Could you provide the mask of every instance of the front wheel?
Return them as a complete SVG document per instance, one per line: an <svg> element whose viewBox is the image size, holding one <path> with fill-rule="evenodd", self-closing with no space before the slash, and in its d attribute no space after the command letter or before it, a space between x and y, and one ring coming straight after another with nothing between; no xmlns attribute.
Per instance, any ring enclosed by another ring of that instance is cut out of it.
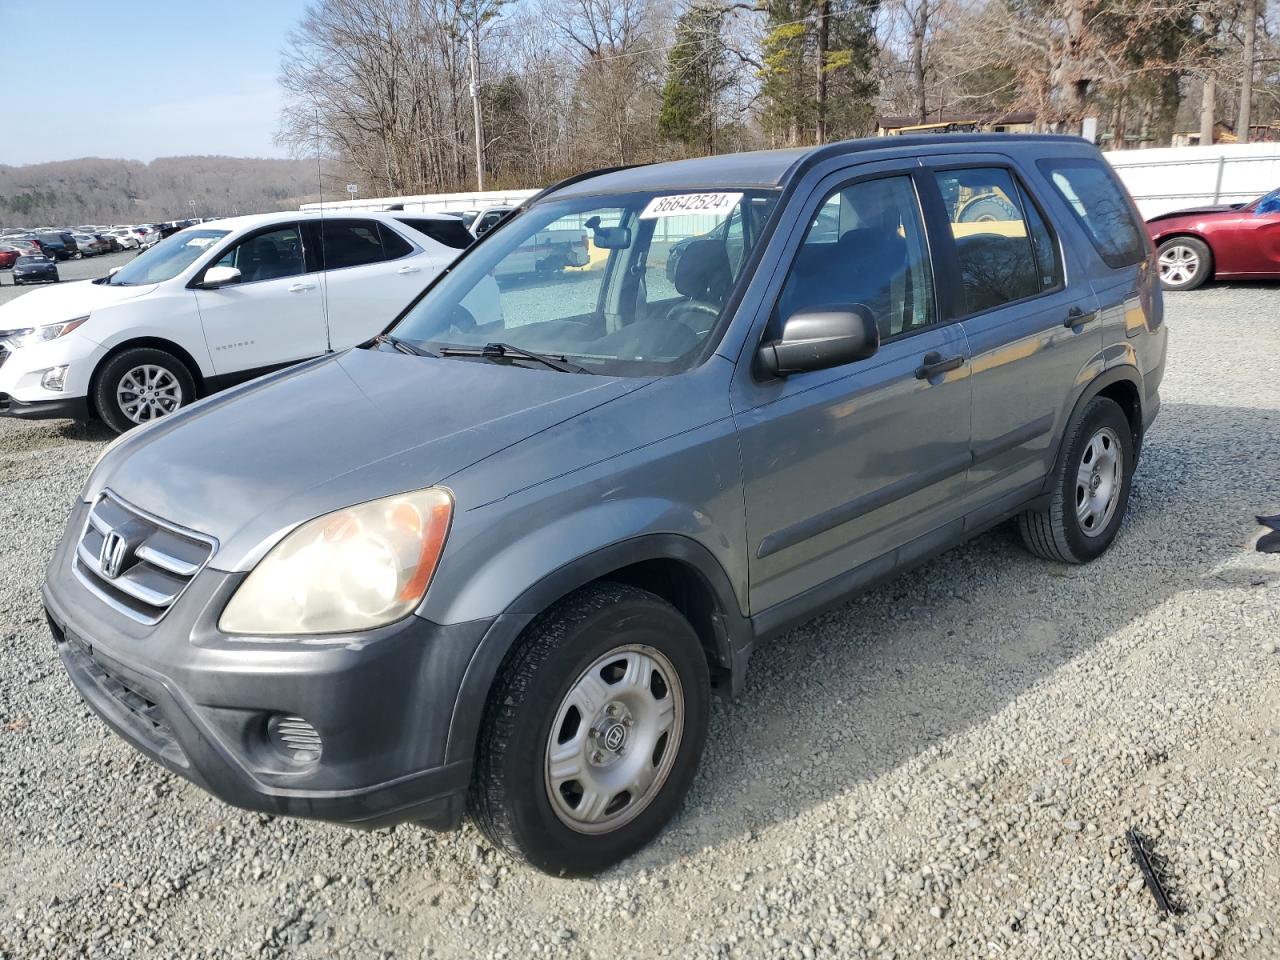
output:
<svg viewBox="0 0 1280 960"><path fill-rule="evenodd" d="M1122 409L1111 398L1094 397L1069 426L1053 475L1048 507L1023 513L1019 518L1020 531L1027 549L1042 558L1074 564L1089 562L1104 553L1118 533L1127 505L1136 458L1132 429Z"/></svg>
<svg viewBox="0 0 1280 960"><path fill-rule="evenodd" d="M554 876L587 876L611 867L646 845L672 817L685 797L701 757L709 717L710 695L708 667L697 634L676 609L652 593L622 584L598 582L571 595L537 618L504 664L491 692L480 738L469 804L473 819L497 848Z"/></svg>
<svg viewBox="0 0 1280 960"><path fill-rule="evenodd" d="M1212 270L1212 252L1206 244L1194 237L1174 237L1162 242L1158 249L1158 262L1162 286L1169 290L1190 290L1201 286L1208 278Z"/></svg>
<svg viewBox="0 0 1280 960"><path fill-rule="evenodd" d="M94 379L93 398L98 415L115 432L120 433L168 415L195 400L195 385L191 373L183 362L168 352L154 348L140 347L126 350L110 359Z"/></svg>

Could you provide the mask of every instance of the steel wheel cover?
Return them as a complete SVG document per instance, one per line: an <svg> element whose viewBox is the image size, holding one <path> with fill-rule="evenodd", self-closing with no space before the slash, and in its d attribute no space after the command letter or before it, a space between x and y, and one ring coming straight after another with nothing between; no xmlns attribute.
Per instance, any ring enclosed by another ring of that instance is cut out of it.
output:
<svg viewBox="0 0 1280 960"><path fill-rule="evenodd" d="M1081 531L1088 537L1097 537L1107 528L1116 510L1123 484L1123 454L1118 435L1111 427L1102 427L1089 439L1078 465L1075 489L1075 507Z"/></svg>
<svg viewBox="0 0 1280 960"><path fill-rule="evenodd" d="M660 792L678 755L685 714L683 694L679 678L669 659L656 649L639 643L617 647L595 660L573 683L556 712L545 751L544 779L548 800L559 821L574 831L586 834L603 834L617 829L640 814Z"/></svg>

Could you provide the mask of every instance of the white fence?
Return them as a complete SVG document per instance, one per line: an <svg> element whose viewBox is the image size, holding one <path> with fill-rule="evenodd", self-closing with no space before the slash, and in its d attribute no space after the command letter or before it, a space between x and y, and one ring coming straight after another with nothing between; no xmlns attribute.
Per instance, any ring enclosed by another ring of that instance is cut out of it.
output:
<svg viewBox="0 0 1280 960"><path fill-rule="evenodd" d="M1144 218L1194 206L1245 202L1280 187L1280 143L1256 143L1107 152L1106 156L1133 197Z"/></svg>
<svg viewBox="0 0 1280 960"><path fill-rule="evenodd" d="M334 199L302 204L301 210L350 211L355 210L376 211L384 210L399 204L405 212L452 212L473 211L491 206L516 205L539 191L532 189L514 190L383 197L373 197L365 199L345 200Z"/></svg>

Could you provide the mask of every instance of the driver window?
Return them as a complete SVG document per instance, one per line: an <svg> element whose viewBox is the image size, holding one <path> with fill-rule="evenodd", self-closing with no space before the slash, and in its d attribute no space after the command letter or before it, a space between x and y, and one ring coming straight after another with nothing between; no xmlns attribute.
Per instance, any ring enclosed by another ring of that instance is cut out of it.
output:
<svg viewBox="0 0 1280 960"><path fill-rule="evenodd" d="M933 301L932 278L919 205L911 177L899 176L856 183L830 194L817 209L791 267L778 302L777 321L808 307L841 304L864 304L874 313L882 340L932 324L936 319Z"/></svg>
<svg viewBox="0 0 1280 960"><path fill-rule="evenodd" d="M218 266L234 267L242 272L239 284L297 276L303 273L302 244L296 224L251 236L230 249L224 256L217 261Z"/></svg>

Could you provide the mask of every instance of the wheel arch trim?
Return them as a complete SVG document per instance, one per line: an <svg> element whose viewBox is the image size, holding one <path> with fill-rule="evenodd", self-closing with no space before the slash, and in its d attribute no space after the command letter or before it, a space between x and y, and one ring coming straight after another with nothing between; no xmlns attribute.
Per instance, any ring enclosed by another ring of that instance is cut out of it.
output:
<svg viewBox="0 0 1280 960"><path fill-rule="evenodd" d="M1102 371L1084 386L1055 435L1055 451L1052 467L1046 475L1042 488L1043 495L1050 492L1063 452L1062 445L1070 426L1089 402L1109 388L1121 384L1128 384L1135 392L1134 398L1136 418L1130 419L1135 451L1140 451L1143 431L1142 405L1144 398L1142 374L1136 366L1125 363Z"/></svg>
<svg viewBox="0 0 1280 960"><path fill-rule="evenodd" d="M750 622L742 614L728 576L709 549L685 535L654 533L631 538L597 549L557 568L526 588L491 624L469 662L455 701L446 748L446 762L472 759L490 689L504 659L531 622L554 603L583 586L652 560L677 563L698 577L716 603L714 637L701 639L719 665L727 672L735 693L740 688L754 639Z"/></svg>

